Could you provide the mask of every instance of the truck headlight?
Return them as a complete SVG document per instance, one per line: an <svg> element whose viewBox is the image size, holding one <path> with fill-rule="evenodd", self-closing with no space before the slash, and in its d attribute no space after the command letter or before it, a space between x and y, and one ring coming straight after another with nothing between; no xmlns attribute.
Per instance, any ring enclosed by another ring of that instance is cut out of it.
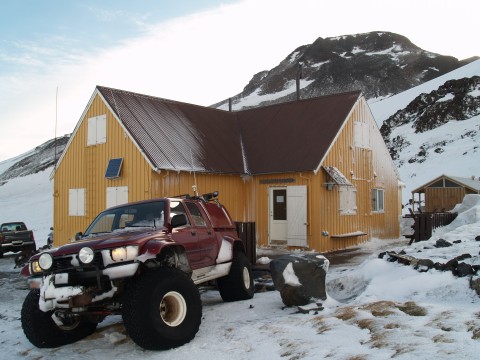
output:
<svg viewBox="0 0 480 360"><path fill-rule="evenodd" d="M41 254L38 260L38 265L41 269L45 271L50 269L52 267L53 263L53 257L48 253L44 253L42 254Z"/></svg>
<svg viewBox="0 0 480 360"><path fill-rule="evenodd" d="M33 261L31 264L31 272L34 273L39 273L43 272L42 268L39 265L39 261L37 260L38 261Z"/></svg>
<svg viewBox="0 0 480 360"><path fill-rule="evenodd" d="M115 248L111 250L111 257L113 261L118 262L132 261L133 260L137 257L138 253L138 247L136 246L127 246L125 247L121 247Z"/></svg>
<svg viewBox="0 0 480 360"><path fill-rule="evenodd" d="M85 247L81 248L78 254L79 259L81 263L86 264L87 264L91 263L94 259L94 254L93 250L89 247Z"/></svg>

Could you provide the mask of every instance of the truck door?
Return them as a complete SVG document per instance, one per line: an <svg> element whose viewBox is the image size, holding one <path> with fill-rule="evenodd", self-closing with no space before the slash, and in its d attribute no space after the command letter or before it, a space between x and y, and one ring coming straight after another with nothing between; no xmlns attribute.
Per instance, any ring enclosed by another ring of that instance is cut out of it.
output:
<svg viewBox="0 0 480 360"><path fill-rule="evenodd" d="M181 201L170 201L170 221L173 216L181 214L185 215L188 223L186 225L178 227L172 229L172 236L175 242L184 246L190 265L193 269L199 268L200 259L198 255L198 235L195 227L192 226L190 218L187 214L186 210Z"/></svg>
<svg viewBox="0 0 480 360"><path fill-rule="evenodd" d="M203 267L216 264L215 263L216 256L218 252L218 243L217 243L214 231L203 209L193 202L184 202L190 214L192 220L192 224L195 229L198 238L196 259L199 263L201 267Z"/></svg>

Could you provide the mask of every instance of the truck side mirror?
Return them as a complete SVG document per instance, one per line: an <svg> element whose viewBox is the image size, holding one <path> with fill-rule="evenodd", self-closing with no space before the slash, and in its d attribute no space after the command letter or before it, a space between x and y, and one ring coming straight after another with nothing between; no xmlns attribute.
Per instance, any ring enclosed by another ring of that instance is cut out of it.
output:
<svg viewBox="0 0 480 360"><path fill-rule="evenodd" d="M171 220L171 224L172 228L174 228L186 225L188 224L186 215L182 213L183 214L178 214L173 216Z"/></svg>
<svg viewBox="0 0 480 360"><path fill-rule="evenodd" d="M75 235L75 240L81 240L83 235L83 233L81 232L77 232Z"/></svg>

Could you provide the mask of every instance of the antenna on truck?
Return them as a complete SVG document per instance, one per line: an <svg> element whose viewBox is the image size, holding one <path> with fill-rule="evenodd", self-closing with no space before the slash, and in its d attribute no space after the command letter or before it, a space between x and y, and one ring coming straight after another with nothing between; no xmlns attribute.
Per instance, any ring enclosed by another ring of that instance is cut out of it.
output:
<svg viewBox="0 0 480 360"><path fill-rule="evenodd" d="M195 197L197 197L198 196L197 185L196 175L193 162L193 153L191 148L190 147L191 161L192 170L194 177L194 185L192 185L192 189Z"/></svg>

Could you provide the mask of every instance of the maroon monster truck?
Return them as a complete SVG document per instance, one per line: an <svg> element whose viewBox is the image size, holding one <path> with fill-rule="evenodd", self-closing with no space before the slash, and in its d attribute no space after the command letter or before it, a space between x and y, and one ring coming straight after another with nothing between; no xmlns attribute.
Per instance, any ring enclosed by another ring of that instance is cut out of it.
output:
<svg viewBox="0 0 480 360"><path fill-rule="evenodd" d="M200 326L202 314L202 306L197 285L215 279L223 301L247 300L253 297L254 291L251 265L245 254L244 246L227 211L216 199L218 192L200 196L183 196L136 202L107 209L98 215L84 233L78 233L74 242L34 255L22 271L28 280L31 289L24 302L21 313L22 327L27 338L37 347L55 347L74 342L93 333L97 325L108 315L121 314L128 334L134 342L145 349L158 350L180 346L194 338Z"/></svg>

